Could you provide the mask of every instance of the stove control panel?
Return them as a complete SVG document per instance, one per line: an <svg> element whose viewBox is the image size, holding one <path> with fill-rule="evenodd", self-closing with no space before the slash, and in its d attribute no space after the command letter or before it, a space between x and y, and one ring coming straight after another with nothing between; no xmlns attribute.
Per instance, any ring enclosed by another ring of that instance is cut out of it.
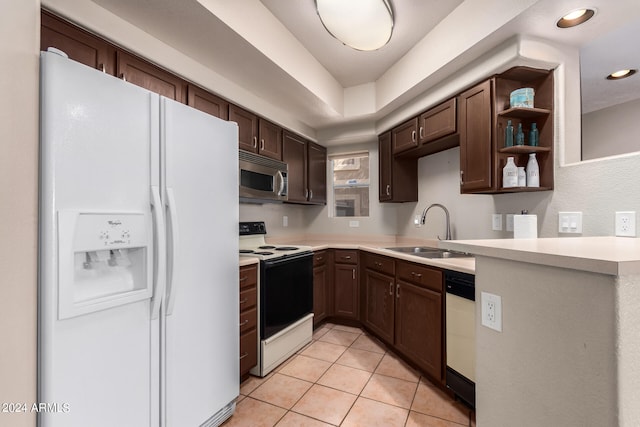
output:
<svg viewBox="0 0 640 427"><path fill-rule="evenodd" d="M265 224L263 221L259 221L255 222L239 222L239 235L241 236L246 235L267 234Z"/></svg>

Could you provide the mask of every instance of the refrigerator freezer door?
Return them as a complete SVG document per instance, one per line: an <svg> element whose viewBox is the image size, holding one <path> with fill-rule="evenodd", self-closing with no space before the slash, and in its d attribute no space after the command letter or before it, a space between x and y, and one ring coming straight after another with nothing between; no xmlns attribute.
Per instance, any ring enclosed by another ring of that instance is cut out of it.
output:
<svg viewBox="0 0 640 427"><path fill-rule="evenodd" d="M238 246L237 230L239 217L237 171L238 165L237 126L168 99L161 98L161 130L161 140L164 145L166 172L166 190L164 194L167 205L168 241L167 261L170 279L167 284L167 299L172 305L171 310L165 309L166 333L165 347L166 393L165 415L167 427L210 425L225 409L233 411L232 403L239 393L239 335Z"/></svg>
<svg viewBox="0 0 640 427"><path fill-rule="evenodd" d="M39 345L38 402L64 405L62 411L38 413L38 423L44 427L108 426L125 425L146 426L156 424L157 398L151 370L158 353L157 328L150 320L150 300L148 291L141 300L129 301L61 319L58 303L60 289L69 285L60 274L59 264L68 254L61 254L58 238L65 231L58 228L58 215L66 211L113 213L138 213L150 221L150 187L152 183L150 160L153 147L154 126L158 128L158 96L53 53L42 53L41 58L41 123L39 313ZM109 268L108 262L127 264L128 254L114 250L88 251L89 262ZM153 274L153 239L146 239L145 269L140 289L149 289ZM80 299L84 295L105 297L104 283L90 281L88 270L84 289L76 288ZM151 223L141 227L150 231Z"/></svg>

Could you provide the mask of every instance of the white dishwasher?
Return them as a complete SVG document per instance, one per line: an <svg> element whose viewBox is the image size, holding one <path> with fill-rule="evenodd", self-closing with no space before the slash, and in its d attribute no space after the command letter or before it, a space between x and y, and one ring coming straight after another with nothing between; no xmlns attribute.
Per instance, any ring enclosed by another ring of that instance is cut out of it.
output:
<svg viewBox="0 0 640 427"><path fill-rule="evenodd" d="M447 361L446 376L446 385L460 399L475 409L475 276L470 274L446 270L445 275L446 301L446 357Z"/></svg>

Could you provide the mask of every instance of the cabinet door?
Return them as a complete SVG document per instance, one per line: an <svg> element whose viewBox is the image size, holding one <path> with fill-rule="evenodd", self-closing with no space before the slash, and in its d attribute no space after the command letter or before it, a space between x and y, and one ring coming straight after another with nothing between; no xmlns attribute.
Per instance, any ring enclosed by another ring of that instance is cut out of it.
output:
<svg viewBox="0 0 640 427"><path fill-rule="evenodd" d="M327 197L326 195L327 187L326 183L327 177L326 171L327 159L326 148L314 143L310 142L308 144L308 184L309 192L308 201L314 204L326 204Z"/></svg>
<svg viewBox="0 0 640 427"><path fill-rule="evenodd" d="M228 120L238 123L239 141L239 148L248 151L256 153L258 152L257 134L258 134L258 119L255 115L232 104L229 104L229 115Z"/></svg>
<svg viewBox="0 0 640 427"><path fill-rule="evenodd" d="M456 98L452 98L420 115L419 120L419 140L420 144L425 144L456 132L457 127L456 112Z"/></svg>
<svg viewBox="0 0 640 427"><path fill-rule="evenodd" d="M387 132L379 136L379 201L382 202L392 200L392 163L393 159L391 143L391 132Z"/></svg>
<svg viewBox="0 0 640 427"><path fill-rule="evenodd" d="M313 302L314 326L322 322L327 316L327 270L326 265L321 265L313 268Z"/></svg>
<svg viewBox="0 0 640 427"><path fill-rule="evenodd" d="M155 66L150 63L132 55L122 51L117 51L117 76L124 80L179 102L186 103L186 82L174 75Z"/></svg>
<svg viewBox="0 0 640 427"><path fill-rule="evenodd" d="M459 97L459 124L460 144L461 192L466 193L492 189L492 116L493 80L488 80L462 93Z"/></svg>
<svg viewBox="0 0 640 427"><path fill-rule="evenodd" d="M358 319L358 294L357 266L342 264L335 264L334 271L334 314L343 318Z"/></svg>
<svg viewBox="0 0 640 427"><path fill-rule="evenodd" d="M259 119L259 150L259 154L278 160L282 160L282 128L264 119Z"/></svg>
<svg viewBox="0 0 640 427"><path fill-rule="evenodd" d="M41 30L40 49L46 51L48 47L54 47L66 53L70 59L74 60L90 67L98 69L111 75L115 75L116 53L115 48L103 40L88 33L42 10L41 17Z"/></svg>
<svg viewBox="0 0 640 427"><path fill-rule="evenodd" d="M228 120L228 115L229 103L226 101L194 85L190 84L188 86L188 105L194 108L224 120Z"/></svg>
<svg viewBox="0 0 640 427"><path fill-rule="evenodd" d="M283 162L288 163L288 202L306 202L308 195L307 172L307 141L301 137L284 130L283 137L283 149L282 147Z"/></svg>
<svg viewBox="0 0 640 427"><path fill-rule="evenodd" d="M395 347L409 357L435 379L441 381L443 377L442 358L442 294L437 292L415 286L398 280L396 287Z"/></svg>
<svg viewBox="0 0 640 427"><path fill-rule="evenodd" d="M366 268L364 281L365 291L365 306L363 323L389 343L393 343L394 333L394 300L395 293L394 278Z"/></svg>
<svg viewBox="0 0 640 427"><path fill-rule="evenodd" d="M398 126L392 130L392 137L393 153L396 154L418 146L417 132L418 130L418 119L417 117Z"/></svg>

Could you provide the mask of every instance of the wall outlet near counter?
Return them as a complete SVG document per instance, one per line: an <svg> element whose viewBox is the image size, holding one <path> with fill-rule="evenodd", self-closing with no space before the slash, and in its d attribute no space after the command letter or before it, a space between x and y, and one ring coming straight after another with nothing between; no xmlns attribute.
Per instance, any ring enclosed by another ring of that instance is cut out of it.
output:
<svg viewBox="0 0 640 427"><path fill-rule="evenodd" d="M502 315L501 296L500 296L485 292L481 292L481 307L482 325L502 333Z"/></svg>
<svg viewBox="0 0 640 427"><path fill-rule="evenodd" d="M349 223L349 227L356 228L360 227L359 226L359 221L355 220L350 220Z"/></svg>
<svg viewBox="0 0 640 427"><path fill-rule="evenodd" d="M636 237L636 211L627 211L623 212L615 212L615 235L623 237Z"/></svg>
<svg viewBox="0 0 640 427"><path fill-rule="evenodd" d="M513 232L514 228L514 214L506 214L506 231L510 231Z"/></svg>

